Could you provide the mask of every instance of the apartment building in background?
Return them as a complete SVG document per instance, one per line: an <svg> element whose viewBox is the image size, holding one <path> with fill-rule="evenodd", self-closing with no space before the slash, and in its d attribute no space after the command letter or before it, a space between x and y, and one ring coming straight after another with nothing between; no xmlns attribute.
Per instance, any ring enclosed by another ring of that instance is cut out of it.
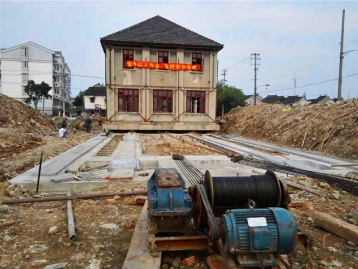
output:
<svg viewBox="0 0 358 269"><path fill-rule="evenodd" d="M106 86L107 118L105 126L112 130L200 130L204 131L219 130L220 126L215 122L216 116L216 105L218 66L217 55L224 45L183 27L160 16L156 16L125 29L101 38L101 44L105 55L106 71Z"/></svg>
<svg viewBox="0 0 358 269"><path fill-rule="evenodd" d="M65 100L65 107L69 107L71 91L71 72L61 52L57 51L53 51L33 42L28 42L23 44L0 50L0 93L6 95L19 101L24 102L28 96L25 92L25 87L29 80L33 80L37 85L44 81L52 88L49 93L53 97L50 99L40 100L38 104L38 109L42 112L48 115L60 115L63 111L63 100Z"/></svg>

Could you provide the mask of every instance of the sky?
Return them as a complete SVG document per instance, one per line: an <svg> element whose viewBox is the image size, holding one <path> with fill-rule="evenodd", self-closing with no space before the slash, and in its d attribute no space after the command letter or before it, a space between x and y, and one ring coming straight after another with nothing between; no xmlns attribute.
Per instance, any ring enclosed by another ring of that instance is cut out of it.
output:
<svg viewBox="0 0 358 269"><path fill-rule="evenodd" d="M72 97L76 96L79 92L97 83L104 83L105 69L105 57L100 42L100 38L138 23L154 16L159 15L195 32L225 45L218 55L220 76L226 70L226 84L242 89L245 94L254 94L254 68L250 55L254 53L260 53L260 63L257 75L258 93L264 97L269 94L286 95L306 95L308 100L327 94L332 98L337 97L342 17L342 10L345 9L344 52L352 51L344 57L342 98L358 97L358 1L4 1L0 0L0 48L7 48L31 41L55 51L61 51L72 72ZM294 76L297 86L294 90Z"/></svg>

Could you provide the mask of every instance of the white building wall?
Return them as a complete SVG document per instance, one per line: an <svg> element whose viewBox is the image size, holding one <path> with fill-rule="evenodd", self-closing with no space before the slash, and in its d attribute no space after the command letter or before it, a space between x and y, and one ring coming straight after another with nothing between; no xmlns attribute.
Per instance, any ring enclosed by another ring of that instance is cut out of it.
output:
<svg viewBox="0 0 358 269"><path fill-rule="evenodd" d="M27 86L27 81L22 81L22 74L28 74L28 80L32 80L39 85L43 81L53 88L49 92L50 96L54 96L53 68L55 52L40 46L32 42L29 42L24 44L7 49L1 51L1 71L0 92L8 96L23 102L29 96L23 92L23 86ZM47 114L52 114L53 106L53 99L45 99L44 109ZM22 48L28 48L28 55L22 55ZM41 112L43 108L42 99L38 104L38 108ZM28 62L28 67L23 68L22 64L23 60ZM64 64L64 59L59 51L61 64ZM70 72L69 67L67 72Z"/></svg>

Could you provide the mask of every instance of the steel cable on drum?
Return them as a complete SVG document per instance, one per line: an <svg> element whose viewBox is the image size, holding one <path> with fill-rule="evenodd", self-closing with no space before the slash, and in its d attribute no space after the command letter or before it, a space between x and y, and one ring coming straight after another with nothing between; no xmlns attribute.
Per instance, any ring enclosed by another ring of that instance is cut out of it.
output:
<svg viewBox="0 0 358 269"><path fill-rule="evenodd" d="M242 207L247 205L249 199L254 201L258 207L263 207L278 206L280 202L280 187L274 177L270 175L253 175L248 177L212 177L213 187L214 207Z"/></svg>

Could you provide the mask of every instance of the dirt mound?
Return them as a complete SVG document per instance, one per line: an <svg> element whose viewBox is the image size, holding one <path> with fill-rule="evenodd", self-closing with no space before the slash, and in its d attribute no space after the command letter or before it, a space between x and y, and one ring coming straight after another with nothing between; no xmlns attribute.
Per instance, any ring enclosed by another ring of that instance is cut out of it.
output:
<svg viewBox="0 0 358 269"><path fill-rule="evenodd" d="M358 100L351 100L342 104L315 105L303 106L293 108L280 105L269 105L269 104L239 108L235 108L219 119L222 126L222 131L226 134L233 134L247 138L259 140L279 145L308 150L312 150L339 157L354 160L358 160Z"/></svg>
<svg viewBox="0 0 358 269"><path fill-rule="evenodd" d="M49 116L40 113L27 105L1 94L0 95L0 102L1 106L0 113L0 182L8 180L38 164L40 159L41 151L44 151L44 161L57 155L93 137L93 135L83 133L70 134L70 139L66 140L58 138L58 132Z"/></svg>
<svg viewBox="0 0 358 269"><path fill-rule="evenodd" d="M14 128L20 133L46 134L55 130L50 117L45 116L29 106L18 101L8 97L5 95L0 94L0 102L1 106L0 117L0 128Z"/></svg>

